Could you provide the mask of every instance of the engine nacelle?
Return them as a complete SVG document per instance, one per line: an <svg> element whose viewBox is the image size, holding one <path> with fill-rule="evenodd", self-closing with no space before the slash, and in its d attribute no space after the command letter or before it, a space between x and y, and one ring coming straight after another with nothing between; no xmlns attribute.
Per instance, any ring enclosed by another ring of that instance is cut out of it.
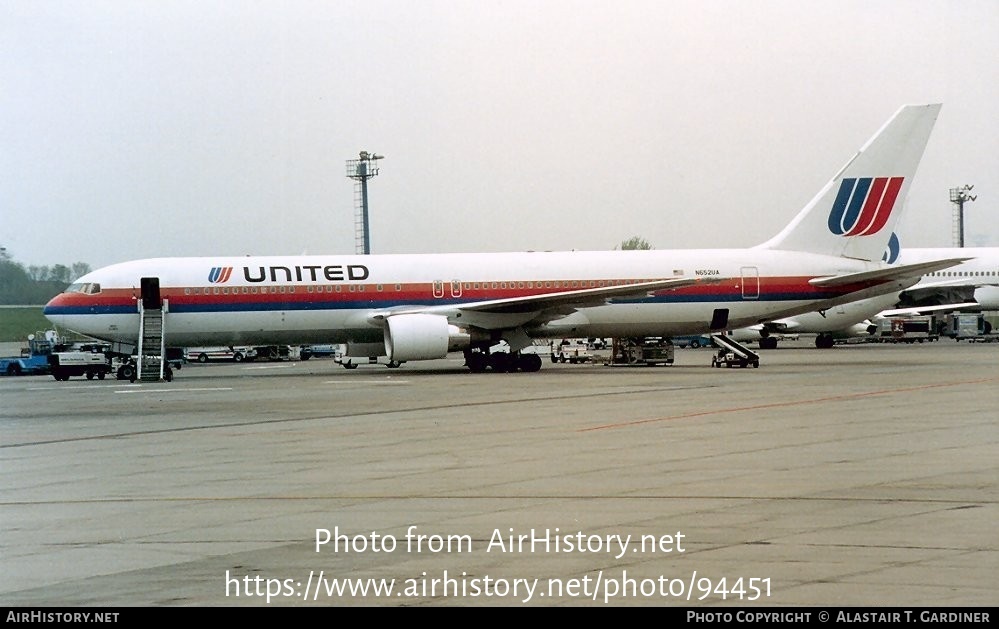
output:
<svg viewBox="0 0 999 629"><path fill-rule="evenodd" d="M448 352L468 348L473 340L473 334L450 324L445 316L418 313L393 315L386 319L387 327L385 333L385 350L389 360L400 362L415 360L428 360L445 358Z"/></svg>

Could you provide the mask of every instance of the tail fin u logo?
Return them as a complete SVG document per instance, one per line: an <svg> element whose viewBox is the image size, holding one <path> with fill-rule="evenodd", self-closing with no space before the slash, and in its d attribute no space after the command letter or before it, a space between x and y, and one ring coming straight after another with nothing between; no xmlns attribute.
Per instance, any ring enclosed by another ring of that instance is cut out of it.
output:
<svg viewBox="0 0 999 629"><path fill-rule="evenodd" d="M843 180L829 216L828 226L832 233L844 236L859 236L875 234L885 226L892 211L903 182L904 177L878 177L876 178L847 178Z"/></svg>
<svg viewBox="0 0 999 629"><path fill-rule="evenodd" d="M211 283L226 283L230 278L233 267L213 267L209 273L208 280Z"/></svg>
<svg viewBox="0 0 999 629"><path fill-rule="evenodd" d="M882 259L889 264L892 264L896 262L899 256L900 250L900 241L896 233L892 233L889 239L889 242Z"/></svg>

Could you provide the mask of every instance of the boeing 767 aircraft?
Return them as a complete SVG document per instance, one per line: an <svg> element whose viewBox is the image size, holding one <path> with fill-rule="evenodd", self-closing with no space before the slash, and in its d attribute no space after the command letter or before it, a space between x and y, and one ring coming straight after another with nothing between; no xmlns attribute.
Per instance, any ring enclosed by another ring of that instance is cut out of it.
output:
<svg viewBox="0 0 999 629"><path fill-rule="evenodd" d="M450 351L463 351L471 371L537 371L542 367L539 355L519 352L538 338L666 336L720 332L901 290L915 283L921 275L959 263L961 258L889 266L882 259L941 105L904 105L775 237L753 248L623 251L281 256L155 258L116 264L88 273L47 304L43 313L57 326L112 343L124 353L149 354L145 317L151 311L162 312L155 337L162 346L344 343L349 357L385 356L394 363L444 358ZM509 345L509 353L489 353L500 340Z"/></svg>

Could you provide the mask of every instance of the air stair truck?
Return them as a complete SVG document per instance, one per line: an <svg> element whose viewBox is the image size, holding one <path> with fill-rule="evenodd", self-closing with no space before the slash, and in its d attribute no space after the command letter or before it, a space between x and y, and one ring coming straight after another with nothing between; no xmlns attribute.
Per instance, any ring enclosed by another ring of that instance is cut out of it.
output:
<svg viewBox="0 0 999 629"><path fill-rule="evenodd" d="M711 335L712 343L719 348L717 354L712 357L711 366L719 368L723 366L727 368L736 367L745 368L751 366L758 369L760 362L760 356L727 335L719 333Z"/></svg>

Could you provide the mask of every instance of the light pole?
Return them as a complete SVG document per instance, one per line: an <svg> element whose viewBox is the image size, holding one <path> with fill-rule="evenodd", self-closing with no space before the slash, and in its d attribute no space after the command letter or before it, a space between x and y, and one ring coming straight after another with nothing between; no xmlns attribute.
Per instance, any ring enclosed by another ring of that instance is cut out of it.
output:
<svg viewBox="0 0 999 629"><path fill-rule="evenodd" d="M954 188L950 189L950 201L955 204L954 211L954 216L953 237L955 245L962 248L964 247L964 203L967 201L974 201L977 197L969 194L974 185L966 185L960 188Z"/></svg>
<svg viewBox="0 0 999 629"><path fill-rule="evenodd" d="M370 243L368 209L367 181L378 174L377 160L383 159L384 156L365 151L361 151L357 160L348 160L346 164L346 175L356 181L355 188L355 230L356 252L366 255L370 253Z"/></svg>

